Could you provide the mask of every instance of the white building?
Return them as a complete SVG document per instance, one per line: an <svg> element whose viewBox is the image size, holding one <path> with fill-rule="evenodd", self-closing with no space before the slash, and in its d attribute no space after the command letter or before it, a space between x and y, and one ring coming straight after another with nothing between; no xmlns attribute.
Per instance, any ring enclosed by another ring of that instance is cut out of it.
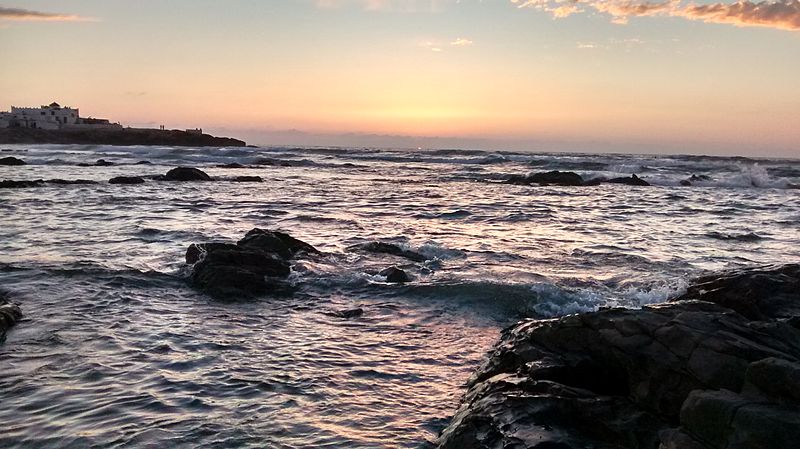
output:
<svg viewBox="0 0 800 449"><path fill-rule="evenodd" d="M63 107L54 102L49 105L33 108L11 106L11 112L0 112L0 128L8 128L17 127L43 129L53 130L69 128L105 128L122 129L121 125L110 123L107 119L80 118L78 108Z"/></svg>

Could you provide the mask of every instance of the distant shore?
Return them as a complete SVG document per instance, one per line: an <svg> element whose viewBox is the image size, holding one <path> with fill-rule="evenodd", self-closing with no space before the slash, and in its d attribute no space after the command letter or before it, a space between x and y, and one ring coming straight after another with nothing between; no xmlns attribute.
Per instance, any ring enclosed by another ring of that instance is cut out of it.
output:
<svg viewBox="0 0 800 449"><path fill-rule="evenodd" d="M50 130L23 128L0 129L0 144L88 144L111 145L158 145L181 146L246 146L245 142L237 139L226 137L217 137L206 134L195 133L177 130L141 129L127 128L119 130L100 129L96 130Z"/></svg>

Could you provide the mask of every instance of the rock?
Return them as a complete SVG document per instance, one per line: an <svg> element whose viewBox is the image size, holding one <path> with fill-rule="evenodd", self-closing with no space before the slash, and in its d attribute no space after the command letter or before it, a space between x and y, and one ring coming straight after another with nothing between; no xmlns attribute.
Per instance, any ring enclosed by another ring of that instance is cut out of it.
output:
<svg viewBox="0 0 800 449"><path fill-rule="evenodd" d="M425 262L428 258L422 254L412 251L403 249L397 245L388 243L375 241L350 247L350 249L360 250L361 251L380 254L387 254L405 258L417 262Z"/></svg>
<svg viewBox="0 0 800 449"><path fill-rule="evenodd" d="M187 167L179 167L169 170L162 180L169 181L212 181L211 177L207 174L199 169Z"/></svg>
<svg viewBox="0 0 800 449"><path fill-rule="evenodd" d="M237 176L232 179L233 182L263 182L263 179L259 176Z"/></svg>
<svg viewBox="0 0 800 449"><path fill-rule="evenodd" d="M44 181L47 183L61 185L89 185L98 184L98 182L96 181L82 179L74 180L51 179Z"/></svg>
<svg viewBox="0 0 800 449"><path fill-rule="evenodd" d="M129 185L134 184L141 184L146 182L142 177L134 176L119 176L110 179L109 182L111 184L125 184Z"/></svg>
<svg viewBox="0 0 800 449"><path fill-rule="evenodd" d="M640 178L635 174L630 177L621 177L609 179L604 182L610 183L621 184L636 186L651 186L648 182Z"/></svg>
<svg viewBox="0 0 800 449"><path fill-rule="evenodd" d="M150 165L153 163L150 161L146 160L137 161L135 165Z"/></svg>
<svg viewBox="0 0 800 449"><path fill-rule="evenodd" d="M690 186L693 184L688 180L681 180L680 183L681 186Z"/></svg>
<svg viewBox="0 0 800 449"><path fill-rule="evenodd" d="M689 179L689 181L693 182L700 181L711 181L711 177L707 175L697 175L693 174Z"/></svg>
<svg viewBox="0 0 800 449"><path fill-rule="evenodd" d="M215 166L218 168L238 169L245 168L249 168L249 167L239 163L229 163L227 164L219 164Z"/></svg>
<svg viewBox="0 0 800 449"><path fill-rule="evenodd" d="M191 282L197 287L216 297L244 297L257 295L276 290L281 286L280 281L290 275L290 259L304 253L319 253L313 246L278 231L269 231L256 228L252 230L237 244L223 243L191 244L186 253L186 261L191 267Z"/></svg>
<svg viewBox="0 0 800 449"><path fill-rule="evenodd" d="M27 165L25 164L27 163L20 159L13 157L2 157L4 158L0 158L0 166L18 166Z"/></svg>
<svg viewBox="0 0 800 449"><path fill-rule="evenodd" d="M800 316L800 264L789 264L781 266L764 266L743 270L738 270L709 275L696 279L683 295L674 300L679 301L692 299L713 302L734 310L752 320L760 320Z"/></svg>
<svg viewBox="0 0 800 449"><path fill-rule="evenodd" d="M187 260L191 260L189 252L199 251L201 255L192 268L191 280L194 285L215 297L248 296L262 294L274 289L276 283L268 281L266 277L279 278L285 278L290 274L290 268L288 262L275 254L231 244L221 244L205 245L201 244L187 250Z"/></svg>
<svg viewBox="0 0 800 449"><path fill-rule="evenodd" d="M42 186L44 182L43 180L23 181L8 180L0 181L0 188L21 188L38 187Z"/></svg>
<svg viewBox="0 0 800 449"><path fill-rule="evenodd" d="M778 318L790 309L770 306L768 296L762 302L742 300L745 304L757 303L757 321L724 306L729 302L725 295L711 296L707 299L720 299L721 304L703 301L685 300L645 307L640 310L610 309L546 320L525 320L503 331L501 339L468 383L468 390L450 425L440 434L439 448L485 448L504 447L700 449L793 448L800 439L800 364L800 325L793 319ZM734 279L770 278L769 287L780 296L793 288L792 266L743 273ZM740 295L760 294L760 289L740 290Z"/></svg>
<svg viewBox="0 0 800 449"><path fill-rule="evenodd" d="M237 245L247 248L252 248L277 254L281 257L287 259L295 256L301 252L310 253L321 253L315 248L309 244L293 237L285 233L277 231L264 230L259 228L255 228L247 232L244 238L237 242Z"/></svg>
<svg viewBox="0 0 800 449"><path fill-rule="evenodd" d="M94 165L97 166L113 166L116 165L112 162L107 161L103 159L100 159L96 161Z"/></svg>
<svg viewBox="0 0 800 449"><path fill-rule="evenodd" d="M380 275L386 277L386 281L390 283L405 283L411 280L406 272L403 270L393 266L380 271Z"/></svg>
<svg viewBox="0 0 800 449"><path fill-rule="evenodd" d="M513 175L505 182L509 184L528 185L533 184L548 185L571 186L579 186L584 185L584 181L581 176L573 172L550 171L548 172L541 172L525 176L517 175Z"/></svg>
<svg viewBox="0 0 800 449"><path fill-rule="evenodd" d="M361 317L364 313L364 310L361 308L356 308L352 309L348 309L340 311L336 311L327 313L328 315L340 318L349 319Z"/></svg>
<svg viewBox="0 0 800 449"><path fill-rule="evenodd" d="M17 323L22 317L22 313L19 306L9 301L8 295L0 290L0 343L4 341L7 331Z"/></svg>

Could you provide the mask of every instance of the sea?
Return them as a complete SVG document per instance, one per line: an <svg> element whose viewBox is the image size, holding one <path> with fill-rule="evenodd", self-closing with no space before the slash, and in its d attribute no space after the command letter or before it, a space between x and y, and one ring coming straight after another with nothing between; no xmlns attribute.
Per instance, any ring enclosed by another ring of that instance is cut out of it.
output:
<svg viewBox="0 0 800 449"><path fill-rule="evenodd" d="M684 291L693 277L717 271L800 260L800 160L736 157L288 147L196 148L145 146L5 145L0 155L21 158L29 165L0 168L0 180L81 179L100 181L92 185L58 185L0 190L0 288L22 307L24 317L0 345L0 448L431 448L458 406L466 382L504 328L525 317L549 318L607 307L635 308L668 300ZM193 243L236 240L255 227L285 231L324 252L324 257L294 261L286 292L253 298L213 299L187 283L186 248ZM652 186L605 184L589 187L529 186L502 183L510 176L551 170L574 171L586 179L638 175ZM110 185L111 177L160 175L177 166L197 167L217 179L213 182L167 182L150 179L141 185ZM355 251L352 246L374 241L388 242L425 255L425 263ZM413 279L407 284L391 284L378 272L392 265L404 269ZM264 183L231 182L242 175L263 177ZM364 314L345 318L340 312L359 308ZM100 159L112 166L80 166ZM220 168L235 162L248 168Z"/></svg>

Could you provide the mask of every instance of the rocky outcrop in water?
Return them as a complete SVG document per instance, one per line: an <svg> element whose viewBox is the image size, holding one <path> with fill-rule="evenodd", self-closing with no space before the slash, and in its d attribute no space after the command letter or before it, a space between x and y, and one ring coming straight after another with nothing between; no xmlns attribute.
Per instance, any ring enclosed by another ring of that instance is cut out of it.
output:
<svg viewBox="0 0 800 449"><path fill-rule="evenodd" d="M93 163L78 163L77 166L82 167L94 167L92 166L101 167L105 167L112 166L116 165L113 162L107 161L103 159L100 159Z"/></svg>
<svg viewBox="0 0 800 449"><path fill-rule="evenodd" d="M19 306L9 301L8 297L4 292L0 291L0 342L4 342L7 331L19 321L22 317L22 313Z"/></svg>
<svg viewBox="0 0 800 449"><path fill-rule="evenodd" d="M0 166L18 166L27 165L25 164L27 163L22 160L15 157L2 157L4 158L0 158Z"/></svg>
<svg viewBox="0 0 800 449"><path fill-rule="evenodd" d="M57 179L52 179L44 182L59 185L91 185L98 184L97 181L82 179L71 180Z"/></svg>
<svg viewBox="0 0 800 449"><path fill-rule="evenodd" d="M231 181L236 182L254 182L259 183L263 182L263 179L259 176L238 176L233 178L232 177Z"/></svg>
<svg viewBox="0 0 800 449"><path fill-rule="evenodd" d="M650 186L650 183L640 178L635 174L633 174L629 177L621 177L609 179L604 181L608 183L621 184L635 186Z"/></svg>
<svg viewBox="0 0 800 449"><path fill-rule="evenodd" d="M595 178L587 180L582 177L578 174L573 172L556 171L535 173L527 175L512 175L506 179L505 184L528 185L536 184L544 186L550 185L563 186L596 186L604 183L621 184L637 186L648 186L651 184L634 174L629 177L623 177L607 179L603 178Z"/></svg>
<svg viewBox="0 0 800 449"><path fill-rule="evenodd" d="M2 180L0 183L0 188L20 188L39 187L43 185L44 181L42 180L36 180L28 181L24 180L20 181L12 180Z"/></svg>
<svg viewBox="0 0 800 449"><path fill-rule="evenodd" d="M394 244L376 241L350 247L351 250L380 254L386 254L408 259L415 262L424 262L429 258L417 252L401 248L400 246Z"/></svg>
<svg viewBox="0 0 800 449"><path fill-rule="evenodd" d="M134 176L120 176L109 179L109 184L121 184L126 185L141 184L146 182L142 177Z"/></svg>
<svg viewBox="0 0 800 449"><path fill-rule="evenodd" d="M208 174L196 168L186 167L178 167L170 170L160 179L166 181L178 181L182 182L191 181L211 181L212 179Z"/></svg>
<svg viewBox="0 0 800 449"><path fill-rule="evenodd" d="M280 282L290 274L290 261L301 254L319 253L314 247L285 233L255 228L247 233L245 237L235 244L225 243L215 243L193 244L187 249L186 263L192 265L190 279L193 284L213 296L221 298L234 297L245 297L263 294L275 290L281 286Z"/></svg>
<svg viewBox="0 0 800 449"><path fill-rule="evenodd" d="M493 448L600 448L697 449L794 448L800 439L800 320L795 313L800 297L798 265L725 274L701 279L678 300L637 310L611 309L547 320L525 320L505 330L500 341L468 383L469 390L450 425L440 436L439 447L450 449Z"/></svg>
<svg viewBox="0 0 800 449"><path fill-rule="evenodd" d="M399 268L392 266L394 267L389 267L379 272L380 275L386 277L386 281L390 283L405 283L410 282L410 278L408 274L403 270Z"/></svg>

